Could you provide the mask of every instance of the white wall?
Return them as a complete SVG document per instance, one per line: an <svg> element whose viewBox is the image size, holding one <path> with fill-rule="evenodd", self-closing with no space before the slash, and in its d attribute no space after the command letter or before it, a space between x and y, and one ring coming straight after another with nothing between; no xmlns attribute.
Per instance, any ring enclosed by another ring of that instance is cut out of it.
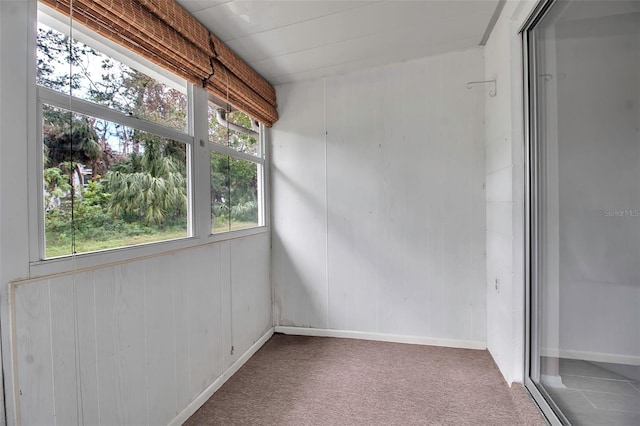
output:
<svg viewBox="0 0 640 426"><path fill-rule="evenodd" d="M467 90L466 82L483 79L482 49L478 48L314 81L278 87L281 120L272 129L273 249L272 256L272 281L274 286L275 320L276 325L419 337L424 342L477 347L484 347L485 335L484 236L484 104L488 89L481 85Z"/></svg>
<svg viewBox="0 0 640 426"><path fill-rule="evenodd" d="M20 395L18 407L23 424L168 424L196 398L220 377L271 328L271 312L269 274L269 235L255 236L89 271L14 284L17 383Z"/></svg>
<svg viewBox="0 0 640 426"><path fill-rule="evenodd" d="M522 47L518 30L534 6L536 1L508 1L505 6L485 47L485 78L497 80L497 96L486 100L486 238L487 346L507 382L522 381L524 370L524 246L523 236L524 225L524 159L522 65ZM494 286L497 278L499 282L497 290Z"/></svg>
<svg viewBox="0 0 640 426"><path fill-rule="evenodd" d="M28 128L26 120L29 93L27 88L30 77L27 67L29 59L27 46L29 42L27 31L29 27L28 11L34 4L21 0L14 1L0 1L0 91L3 95L0 99L0 273L0 322L2 334L2 355L7 417L10 423L15 417L12 386L14 378L13 366L11 362L12 348L10 339L11 321L8 291L8 284L11 279L29 277L28 250L27 199L24 195L27 189L26 143L28 136Z"/></svg>
<svg viewBox="0 0 640 426"><path fill-rule="evenodd" d="M107 266L86 268L79 272L36 277L43 265L29 265L29 242L38 239L29 233L29 162L28 141L34 137L36 126L34 81L35 45L35 0L1 0L0 5L0 268L0 319L2 327L2 355L8 424L39 424L130 424L164 424L181 419L204 400L203 396L221 384L271 330L270 237L268 231L223 242L195 245L189 248L125 260Z"/></svg>

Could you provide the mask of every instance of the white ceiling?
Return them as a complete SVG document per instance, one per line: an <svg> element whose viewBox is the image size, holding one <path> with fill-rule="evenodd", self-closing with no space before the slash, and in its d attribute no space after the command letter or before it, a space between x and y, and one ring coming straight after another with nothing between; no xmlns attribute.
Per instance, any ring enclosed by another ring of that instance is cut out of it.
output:
<svg viewBox="0 0 640 426"><path fill-rule="evenodd" d="M278 1L256 0L177 0L214 34L222 40L266 79L275 85L338 74L361 68L386 64L479 45L499 2L498 0L443 1L421 0L362 1L358 0L298 0Z"/></svg>

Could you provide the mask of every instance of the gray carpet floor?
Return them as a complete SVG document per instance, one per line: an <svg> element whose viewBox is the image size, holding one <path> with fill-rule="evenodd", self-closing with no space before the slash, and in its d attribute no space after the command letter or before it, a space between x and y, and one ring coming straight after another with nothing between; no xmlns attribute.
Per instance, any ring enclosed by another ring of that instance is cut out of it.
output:
<svg viewBox="0 0 640 426"><path fill-rule="evenodd" d="M545 421L524 388L516 384L511 388L506 384L488 352L482 351L345 339L292 336L276 334L187 421L185 425L505 425L546 425Z"/></svg>

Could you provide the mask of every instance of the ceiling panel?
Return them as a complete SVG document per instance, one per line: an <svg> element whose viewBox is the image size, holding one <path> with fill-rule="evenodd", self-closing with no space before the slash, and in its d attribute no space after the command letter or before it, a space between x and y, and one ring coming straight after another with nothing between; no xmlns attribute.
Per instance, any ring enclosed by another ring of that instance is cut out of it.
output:
<svg viewBox="0 0 640 426"><path fill-rule="evenodd" d="M178 2L187 10L192 13L221 4L230 2L233 0L182 0Z"/></svg>
<svg viewBox="0 0 640 426"><path fill-rule="evenodd" d="M255 1L230 1L191 13L206 26L210 23L215 26L214 31L217 37L226 42L234 39L307 21L362 7L374 3L373 1L338 1L334 0L324 1L271 1L259 0Z"/></svg>
<svg viewBox="0 0 640 426"><path fill-rule="evenodd" d="M432 26L447 19L451 24L457 23L448 19L452 16L464 17L473 15L479 21L471 23L475 31L483 31L486 27L484 20L486 13L483 4L476 2L466 3L454 1L452 5L431 1L429 2L409 2L400 7L391 2L381 2L331 15L326 16L231 40L227 44L248 62L252 62L275 56L279 56L348 40L379 34L387 34L396 40L390 40L396 45L401 46L405 40L396 30L408 27L421 27L415 32L433 36ZM467 34L469 28L461 28Z"/></svg>
<svg viewBox="0 0 640 426"><path fill-rule="evenodd" d="M350 60L346 63L342 63L315 68L291 74L273 76L268 79L273 85L280 85L295 82L317 79L327 76L344 74L353 71L400 62L463 49L476 42L476 37L475 36L464 39L443 42L433 45L421 45L418 49L409 52L401 50L396 50L385 53L378 56L371 56L358 60Z"/></svg>
<svg viewBox="0 0 640 426"><path fill-rule="evenodd" d="M394 53L397 60L403 60L425 56L425 52L441 52L440 45L455 46L454 50L478 44L477 31L472 25L459 25L463 21L473 23L475 15L465 15L465 16L434 21L429 24L427 32L423 25L406 26L395 30L347 40L285 55L272 57L256 62L249 62L252 67L262 70L266 79L278 77L281 82L285 76L310 71L319 68L341 65L346 65L352 62L389 57L389 53ZM372 61L377 65L384 65L384 60ZM458 25L462 28L456 31L451 30ZM459 41L465 40L466 44Z"/></svg>
<svg viewBox="0 0 640 426"><path fill-rule="evenodd" d="M478 45L498 4L498 0L453 0L443 1L421 0L351 1L328 0L322 1L291 0L287 1L193 0L178 0L198 19L271 83L280 84L347 72L361 68L385 64Z"/></svg>

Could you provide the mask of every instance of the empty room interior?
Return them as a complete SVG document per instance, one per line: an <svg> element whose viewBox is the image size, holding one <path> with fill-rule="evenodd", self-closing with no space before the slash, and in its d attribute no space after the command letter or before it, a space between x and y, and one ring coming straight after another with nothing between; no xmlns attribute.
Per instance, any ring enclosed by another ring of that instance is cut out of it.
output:
<svg viewBox="0 0 640 426"><path fill-rule="evenodd" d="M2 373L0 425L350 425L355 424L640 425L640 0L0 0L0 334Z"/></svg>

